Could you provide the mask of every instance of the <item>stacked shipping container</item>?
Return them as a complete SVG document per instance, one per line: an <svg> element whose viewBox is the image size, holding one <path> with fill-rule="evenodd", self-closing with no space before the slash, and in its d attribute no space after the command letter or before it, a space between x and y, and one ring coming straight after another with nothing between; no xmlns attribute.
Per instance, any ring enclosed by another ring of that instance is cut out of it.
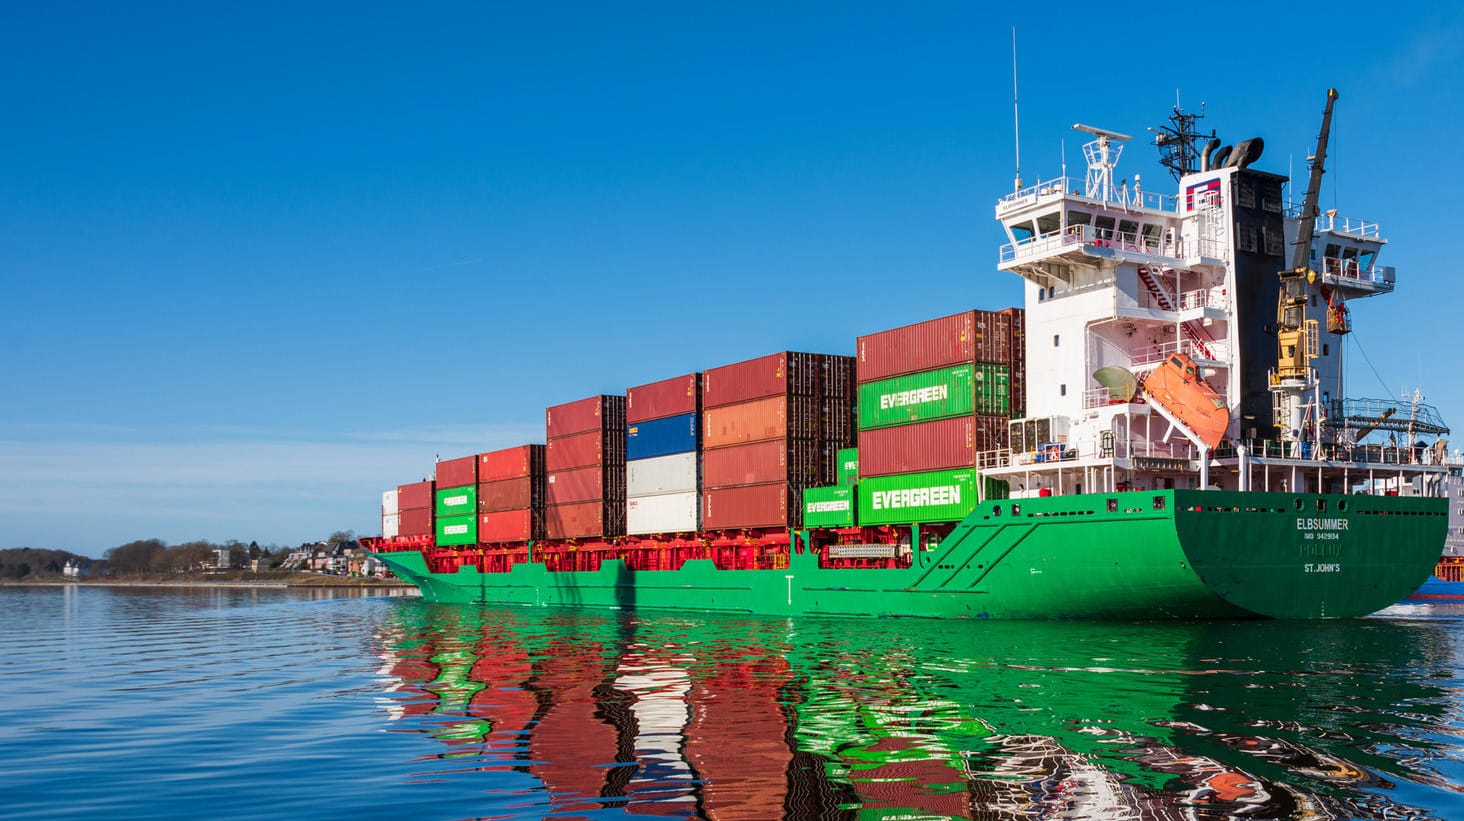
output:
<svg viewBox="0 0 1464 821"><path fill-rule="evenodd" d="M436 520L435 533L437 546L460 546L477 544L476 499L476 476L477 456L468 456L439 462L436 466L435 516Z"/></svg>
<svg viewBox="0 0 1464 821"><path fill-rule="evenodd" d="M480 454L477 458L477 514L479 542L485 544L517 543L543 539L546 486L545 445L531 444Z"/></svg>
<svg viewBox="0 0 1464 821"><path fill-rule="evenodd" d="M545 524L547 539L560 539L625 535L626 445L625 396L601 395L549 408L546 412L546 432L545 461L547 470Z"/></svg>
<svg viewBox="0 0 1464 821"><path fill-rule="evenodd" d="M382 492L382 536L386 538L398 537L400 530L400 519L398 503L399 491L395 489Z"/></svg>
<svg viewBox="0 0 1464 821"><path fill-rule="evenodd" d="M702 526L707 530L798 527L802 518L802 490L831 483L836 473L836 452L853 444L853 358L832 355L784 352L706 371L702 384L703 456Z"/></svg>
<svg viewBox="0 0 1464 821"><path fill-rule="evenodd" d="M434 484L431 480L398 486L397 496L399 536L429 536L433 534L434 522L433 510L434 504Z"/></svg>
<svg viewBox="0 0 1464 821"><path fill-rule="evenodd" d="M696 532L699 528L700 454L699 418L701 374L694 373L628 389L626 399L626 532L632 535Z"/></svg>
<svg viewBox="0 0 1464 821"><path fill-rule="evenodd" d="M999 312L969 311L858 338L859 421L859 521L869 525L957 521L973 510L977 499L977 454L1006 446L1007 421L1012 415L1011 390L1015 330L1023 324L1021 308Z"/></svg>

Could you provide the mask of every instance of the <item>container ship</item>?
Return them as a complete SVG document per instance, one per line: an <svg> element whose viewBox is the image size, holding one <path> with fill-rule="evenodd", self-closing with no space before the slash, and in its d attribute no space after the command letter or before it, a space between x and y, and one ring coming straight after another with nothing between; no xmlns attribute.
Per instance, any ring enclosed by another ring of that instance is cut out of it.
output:
<svg viewBox="0 0 1464 821"><path fill-rule="evenodd" d="M1177 185L1172 195L1114 180L1127 135L1085 125L1087 175L1016 186L994 208L1006 235L996 268L1023 279L1024 307L965 311L857 337L853 356L783 351L551 407L545 413L545 442L437 462L433 480L399 486L382 494L383 534L366 545L428 600L442 602L936 618L1317 618L1363 616L1406 598L1439 562L1448 526L1446 429L1436 411L1420 402L1345 398L1341 362L1352 302L1394 291L1396 270L1376 264L1385 242L1377 224L1317 211L1335 90L1327 98L1303 204L1284 203L1285 177L1251 168L1264 147L1259 137L1227 145L1197 133L1195 116L1176 107L1155 141Z"/></svg>

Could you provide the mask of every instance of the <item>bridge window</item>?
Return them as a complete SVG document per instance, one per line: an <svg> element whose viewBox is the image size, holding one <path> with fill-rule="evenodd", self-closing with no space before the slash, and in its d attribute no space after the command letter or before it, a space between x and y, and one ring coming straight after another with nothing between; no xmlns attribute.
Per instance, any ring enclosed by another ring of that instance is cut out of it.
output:
<svg viewBox="0 0 1464 821"><path fill-rule="evenodd" d="M1161 226L1150 224L1143 224L1141 230L1142 237L1144 245L1151 248L1156 248L1159 244L1162 231Z"/></svg>
<svg viewBox="0 0 1464 821"><path fill-rule="evenodd" d="M1068 213L1068 225L1086 225L1091 224L1092 216L1090 213L1071 209Z"/></svg>
<svg viewBox="0 0 1464 821"><path fill-rule="evenodd" d="M1124 220L1119 222L1119 231L1121 238L1129 240L1136 240L1138 232L1138 221Z"/></svg>
<svg viewBox="0 0 1464 821"><path fill-rule="evenodd" d="M1340 257L1341 247L1339 244L1327 244L1325 248L1325 257L1335 259Z"/></svg>
<svg viewBox="0 0 1464 821"><path fill-rule="evenodd" d="M1045 235L1060 231L1060 212L1053 212L1038 216L1036 220L1037 230L1039 235Z"/></svg>
<svg viewBox="0 0 1464 821"><path fill-rule="evenodd" d="M1366 272L1372 269L1376 254L1376 250L1361 250L1358 255L1359 267Z"/></svg>
<svg viewBox="0 0 1464 821"><path fill-rule="evenodd" d="M1115 220L1112 216L1099 216L1095 219L1094 224L1097 230L1097 237L1103 239L1112 239Z"/></svg>
<svg viewBox="0 0 1464 821"><path fill-rule="evenodd" d="M1015 241L1020 242L1030 239L1034 234L1034 230L1031 222L1009 224L1008 229Z"/></svg>

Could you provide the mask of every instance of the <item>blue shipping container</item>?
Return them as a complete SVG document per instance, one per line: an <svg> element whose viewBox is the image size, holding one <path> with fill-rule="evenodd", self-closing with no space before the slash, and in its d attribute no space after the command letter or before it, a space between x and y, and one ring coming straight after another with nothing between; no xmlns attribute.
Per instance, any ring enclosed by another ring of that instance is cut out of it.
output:
<svg viewBox="0 0 1464 821"><path fill-rule="evenodd" d="M692 413L628 425L626 431L626 459L631 460L657 457L697 451L699 442L698 429L698 414Z"/></svg>

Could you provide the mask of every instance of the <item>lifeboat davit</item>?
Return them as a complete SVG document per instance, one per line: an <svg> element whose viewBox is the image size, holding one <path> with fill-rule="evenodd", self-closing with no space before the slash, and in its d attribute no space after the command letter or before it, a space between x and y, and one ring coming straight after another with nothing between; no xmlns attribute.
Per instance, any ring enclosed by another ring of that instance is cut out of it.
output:
<svg viewBox="0 0 1464 821"><path fill-rule="evenodd" d="M1230 417L1227 402L1199 375L1199 369L1193 359L1184 354L1171 354L1143 380L1142 388L1151 401L1161 406L1188 428L1212 450L1223 440L1229 425Z"/></svg>

